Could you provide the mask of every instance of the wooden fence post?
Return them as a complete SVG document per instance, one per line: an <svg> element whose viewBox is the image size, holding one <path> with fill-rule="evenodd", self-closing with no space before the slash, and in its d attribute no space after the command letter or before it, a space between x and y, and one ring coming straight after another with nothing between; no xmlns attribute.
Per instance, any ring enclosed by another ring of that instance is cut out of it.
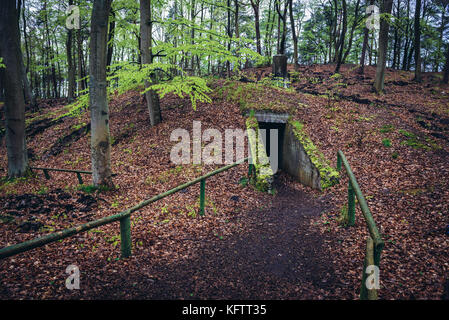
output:
<svg viewBox="0 0 449 320"><path fill-rule="evenodd" d="M44 169L43 171L46 179L49 180L50 180L51 177L50 176L48 170Z"/></svg>
<svg viewBox="0 0 449 320"><path fill-rule="evenodd" d="M79 172L75 173L77 174L77 177L80 185L84 184L83 183L83 181L80 173Z"/></svg>
<svg viewBox="0 0 449 320"><path fill-rule="evenodd" d="M205 212L205 179L202 179L200 183L200 210L199 212L200 216L204 216Z"/></svg>
<svg viewBox="0 0 449 320"><path fill-rule="evenodd" d="M355 223L355 197L354 190L350 181L348 183L348 226L353 226Z"/></svg>
<svg viewBox="0 0 449 320"><path fill-rule="evenodd" d="M363 269L362 274L362 280L360 292L360 299L363 300L377 300L378 296L377 289L373 288L374 289L368 289L366 285L367 275L366 270L368 266L375 265L374 258L374 244L373 239L369 236L368 236L365 256Z"/></svg>
<svg viewBox="0 0 449 320"><path fill-rule="evenodd" d="M342 166L342 161L341 157L339 153L337 153L337 171L341 172Z"/></svg>
<svg viewBox="0 0 449 320"><path fill-rule="evenodd" d="M130 256L131 254L132 248L131 233L131 229L130 216L126 216L120 220L120 224L121 246L121 256L122 258L126 258Z"/></svg>

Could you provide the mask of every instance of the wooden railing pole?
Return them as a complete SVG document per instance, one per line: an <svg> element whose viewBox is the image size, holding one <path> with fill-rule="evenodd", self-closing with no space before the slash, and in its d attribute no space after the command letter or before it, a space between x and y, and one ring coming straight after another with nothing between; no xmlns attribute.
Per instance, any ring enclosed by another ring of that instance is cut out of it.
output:
<svg viewBox="0 0 449 320"><path fill-rule="evenodd" d="M130 215L134 212L150 204L177 192L200 182L212 176L216 175L232 168L248 160L248 158L245 158L234 163L220 168L179 186L141 202L134 206L125 210L115 215L109 216L74 227L42 236L37 238L13 245L1 248L0 249L0 260L35 248L45 246L43 245L67 238L79 233L107 224L120 220L121 242L122 256L125 257L131 255L131 240ZM43 168L32 168L35 169L39 169L43 170ZM59 171L63 170L55 170Z"/></svg>
<svg viewBox="0 0 449 320"><path fill-rule="evenodd" d="M348 183L348 226L354 226L355 222L355 209L356 211L355 204L355 197L354 190L350 181Z"/></svg>
<svg viewBox="0 0 449 320"><path fill-rule="evenodd" d="M75 173L77 174L77 177L80 185L84 184L83 183L83 181L80 173L79 172Z"/></svg>
<svg viewBox="0 0 449 320"><path fill-rule="evenodd" d="M375 248L380 248L380 252L384 245L384 244L379 231L361 190L347 160L343 153L340 150L338 153L345 168L350 182L353 190L356 196L363 215L367 224L370 234L374 242ZM379 257L381 256L376 253Z"/></svg>
<svg viewBox="0 0 449 320"><path fill-rule="evenodd" d="M339 153L337 153L337 171L339 171L340 172L342 168L342 161L341 157Z"/></svg>
<svg viewBox="0 0 449 320"><path fill-rule="evenodd" d="M202 179L200 183L200 210L199 212L200 216L204 216L205 212L205 183L206 179Z"/></svg>
<svg viewBox="0 0 449 320"><path fill-rule="evenodd" d="M120 224L121 246L121 257L124 258L131 256L132 249L131 230L130 216L126 216L120 220Z"/></svg>
<svg viewBox="0 0 449 320"><path fill-rule="evenodd" d="M48 180L50 180L51 177L50 176L48 172L49 171L45 169L43 170L45 178Z"/></svg>
<svg viewBox="0 0 449 320"><path fill-rule="evenodd" d="M362 280L360 292L360 299L363 300L377 300L378 296L377 289L373 288L374 289L368 289L367 286L366 281L368 277L368 275L366 272L368 266L370 266L375 265L374 258L374 244L373 240L369 235L367 241L366 251L362 276Z"/></svg>

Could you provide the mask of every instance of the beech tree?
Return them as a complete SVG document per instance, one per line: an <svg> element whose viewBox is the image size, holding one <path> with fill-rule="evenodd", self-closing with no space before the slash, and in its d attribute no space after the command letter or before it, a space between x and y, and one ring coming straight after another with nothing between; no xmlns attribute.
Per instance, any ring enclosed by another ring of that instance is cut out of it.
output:
<svg viewBox="0 0 449 320"><path fill-rule="evenodd" d="M342 63L345 40L347 29L347 5L346 0L342 0L343 20L342 24L341 37L340 35L339 40L338 44L336 48L337 59L337 63L335 71L335 73L339 73L340 69Z"/></svg>
<svg viewBox="0 0 449 320"><path fill-rule="evenodd" d="M449 83L449 43L447 46L446 56L446 60L444 68L443 83Z"/></svg>
<svg viewBox="0 0 449 320"><path fill-rule="evenodd" d="M17 0L3 0L0 12L0 56L5 67L0 67L0 75L5 92L5 114L6 144L8 160L8 174L9 178L25 176L29 170L26 144L25 125L25 103L23 90L23 72L22 67L23 63L19 37L19 25L18 21L19 13L19 8Z"/></svg>
<svg viewBox="0 0 449 320"><path fill-rule="evenodd" d="M421 28L420 24L421 4L421 0L416 0L415 16L414 25L415 36L414 40L415 54L415 77L414 81L421 82Z"/></svg>
<svg viewBox="0 0 449 320"><path fill-rule="evenodd" d="M380 20L379 45L377 59L376 75L374 85L374 87L377 93L381 93L384 88L384 83L386 63L387 58L388 40L388 36L390 23L388 18L385 17ZM392 9L393 0L383 0L381 8L381 14L390 14Z"/></svg>
<svg viewBox="0 0 449 320"><path fill-rule="evenodd" d="M362 74L364 73L365 62L366 58L366 52L368 47L369 35L370 31L366 25L365 24L364 31L364 35L362 47L362 52L361 52L359 73ZM372 5L374 4L374 0L366 0L366 5Z"/></svg>
<svg viewBox="0 0 449 320"><path fill-rule="evenodd" d="M141 46L140 44L141 49L142 63L145 64L150 64L153 62L152 49L152 25L151 4L151 0L140 0L140 18ZM157 93L153 90L148 90L145 94L147 105L149 112L151 126L155 126L161 122L161 115L159 97ZM145 80L145 87L148 88L149 82ZM153 74L152 79L155 82L155 78Z"/></svg>
<svg viewBox="0 0 449 320"><path fill-rule="evenodd" d="M109 111L107 97L106 67L107 63L107 51L108 19L112 0L95 0L93 4L90 38L89 81L89 101L91 113L91 155L93 178L94 185L113 186L110 159Z"/></svg>
<svg viewBox="0 0 449 320"><path fill-rule="evenodd" d="M289 8L290 20L292 33L293 45L293 61L296 71L298 68L298 37L296 32L294 16L293 11L293 0L289 0L288 2Z"/></svg>
<svg viewBox="0 0 449 320"><path fill-rule="evenodd" d="M256 40L257 52L258 54L262 54L261 43L260 22L260 4L261 0L250 0L250 2L254 12L255 29L256 35Z"/></svg>

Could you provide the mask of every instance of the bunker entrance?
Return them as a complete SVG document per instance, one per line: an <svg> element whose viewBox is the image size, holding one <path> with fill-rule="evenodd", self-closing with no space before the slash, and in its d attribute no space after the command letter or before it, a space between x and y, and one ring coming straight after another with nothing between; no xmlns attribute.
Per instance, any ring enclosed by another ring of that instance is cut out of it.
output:
<svg viewBox="0 0 449 320"><path fill-rule="evenodd" d="M278 172L282 167L284 155L284 144L286 125L290 115L286 113L277 114L279 113L262 112L258 111L254 115L257 120L259 128L262 134L261 135L266 153L270 160L271 167L274 173Z"/></svg>
<svg viewBox="0 0 449 320"><path fill-rule="evenodd" d="M321 189L321 182L320 173L311 160L304 147L295 135L294 129L290 123L288 123L289 115L285 113L283 114L264 112L259 111L254 114L261 132L261 137L266 153L269 158L271 168L275 174L281 170L291 176L304 185L309 186L315 189Z"/></svg>
<svg viewBox="0 0 449 320"><path fill-rule="evenodd" d="M262 138L267 155L272 163L272 169L275 171L281 169L281 165L283 160L283 145L286 123L263 122L259 122L259 129L266 131L262 134Z"/></svg>

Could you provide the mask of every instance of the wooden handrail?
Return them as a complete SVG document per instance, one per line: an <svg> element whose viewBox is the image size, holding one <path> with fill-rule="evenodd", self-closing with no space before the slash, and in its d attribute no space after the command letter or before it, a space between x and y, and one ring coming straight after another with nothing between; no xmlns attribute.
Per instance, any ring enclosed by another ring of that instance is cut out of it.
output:
<svg viewBox="0 0 449 320"><path fill-rule="evenodd" d="M370 299L375 297L377 300L377 293L372 290L368 290L364 289L366 276L365 272L368 262L378 267L380 264L381 253L384 247L384 242L378 229L368 205L349 164L345 156L340 149L337 154L337 170L341 171L343 165L348 175L349 180L348 185L348 223L351 227L355 222L355 198L356 196L361 209L361 210L367 224L370 235L367 244L367 250L365 262L365 265L362 276L362 282L361 299ZM369 257L372 253L372 259Z"/></svg>
<svg viewBox="0 0 449 320"><path fill-rule="evenodd" d="M208 178L215 175L230 169L247 161L248 157L232 164L223 167L208 173L200 177L155 196L149 199L145 200L134 206L117 214L109 216L74 227L46 235L38 238L2 248L0 250L0 260L38 247L40 247L49 243L64 239L79 233L107 224L117 221L120 221L121 240L121 253L122 257L127 257L131 255L131 241L130 218L132 213L150 204L195 184L200 182L202 183ZM204 199L202 202L202 208L200 208L200 213L204 214ZM202 192L206 192L204 188L201 188Z"/></svg>

